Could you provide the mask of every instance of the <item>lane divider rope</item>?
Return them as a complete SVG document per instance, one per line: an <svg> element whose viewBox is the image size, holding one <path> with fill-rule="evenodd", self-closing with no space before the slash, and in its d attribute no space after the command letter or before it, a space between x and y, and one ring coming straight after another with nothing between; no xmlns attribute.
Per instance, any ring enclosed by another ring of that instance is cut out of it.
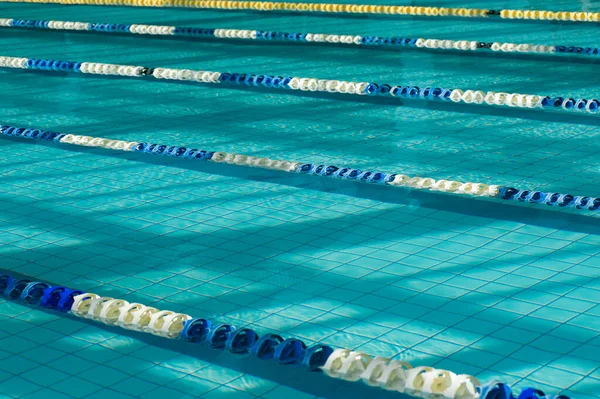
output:
<svg viewBox="0 0 600 399"><path fill-rule="evenodd" d="M190 69L151 68L139 66L86 62L77 62L0 56L0 68L39 70L54 72L65 72L132 77L148 77L173 81L185 81L212 84L224 83L287 90L332 93L363 96L376 96L409 99L414 99L517 108L556 110L597 114L600 110L600 101L596 99L576 99L563 96L552 97L539 95L470 90L433 87L403 86L369 82L358 82L297 77L189 70Z"/></svg>
<svg viewBox="0 0 600 399"><path fill-rule="evenodd" d="M392 5L345 4L327 3L289 2L235 1L177 0L0 0L0 2L25 3L46 3L70 5L136 6L143 7L173 7L226 10L244 10L268 12L281 11L304 13L312 13L372 15L411 16L472 18L491 18L523 20L584 22L600 22L600 13L596 12L572 11L553 11L541 10L456 8Z"/></svg>
<svg viewBox="0 0 600 399"><path fill-rule="evenodd" d="M11 28L40 29L67 31L90 31L110 34L125 33L156 36L181 36L195 38L233 39L259 41L278 41L296 43L300 42L307 43L344 44L360 47L374 47L432 49L457 51L485 51L509 53L554 54L577 54L591 56L596 56L600 54L600 47L589 47L516 43L490 42L417 38L391 37L311 33L296 33L269 31L228 29L199 28L153 25L96 23L46 20L23 20L3 18L0 22L0 27Z"/></svg>
<svg viewBox="0 0 600 399"><path fill-rule="evenodd" d="M334 349L328 345L316 344L309 347L301 340L293 338L285 339L277 334L267 333L261 337L253 330L247 327L239 329L229 324L214 324L207 319L195 318L189 315L155 308L138 303L130 303L125 300L102 296L63 286L57 286L27 278L21 279L0 272L0 296L57 311L88 319L108 325L151 334L170 339L177 339L196 344L204 343L215 349L222 349L234 354L249 354L263 360L271 360L283 365L296 365L311 371L322 371L329 377L353 382L361 381L370 386L404 393L423 398L470 399L545 399L545 394L537 389L527 388L515 397L508 385L498 382L483 385L473 376L456 374L449 371L426 367L412 367L409 363L382 357L372 357L364 353L345 349ZM570 399L564 395L555 399Z"/></svg>
<svg viewBox="0 0 600 399"><path fill-rule="evenodd" d="M233 153L209 151L191 148L143 142L134 142L70 134L4 125L0 125L0 135L55 142L72 145L167 156L188 159L199 160L295 173L320 176L388 186L395 186L480 197L487 197L559 207L564 207L592 211L600 210L600 198L520 189L512 187L471 182L462 182L451 180L422 177L413 177L397 173L389 173L323 164L316 164L266 158Z"/></svg>

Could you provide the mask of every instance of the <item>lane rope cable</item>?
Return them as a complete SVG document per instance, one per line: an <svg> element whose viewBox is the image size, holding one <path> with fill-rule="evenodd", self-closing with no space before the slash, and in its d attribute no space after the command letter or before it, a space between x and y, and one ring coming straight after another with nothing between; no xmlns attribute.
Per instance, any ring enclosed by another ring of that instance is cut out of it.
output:
<svg viewBox="0 0 600 399"><path fill-rule="evenodd" d="M185 81L212 84L222 83L285 90L332 93L359 96L375 96L393 98L449 102L514 108L537 109L597 114L600 110L600 101L596 99L573 98L566 96L545 96L541 95L484 91L470 89L466 90L438 87L424 87L405 85L395 85L384 83L346 81L286 76L262 75L166 68L152 68L140 66L87 62L80 62L0 56L0 68L35 70L39 71L80 73L86 75L107 75L139 78L143 77L173 81Z"/></svg>
<svg viewBox="0 0 600 399"><path fill-rule="evenodd" d="M191 148L143 142L126 141L70 134L4 125L0 125L0 135L37 140L42 140L78 146L93 147L122 151L166 156L194 160L203 160L212 162L318 176L349 180L378 185L403 187L479 197L488 197L558 207L574 208L579 210L596 211L600 208L600 198L522 189L507 186L439 179L424 177L411 177L404 174L363 170L355 168L280 160L233 153L209 151Z"/></svg>
<svg viewBox="0 0 600 399"><path fill-rule="evenodd" d="M258 41L276 41L294 43L319 43L355 46L361 48L382 47L396 49L408 48L423 49L434 49L446 51L483 51L497 53L560 54L578 54L584 56L599 56L600 48L596 47L589 47L500 42L491 42L418 38L369 36L315 33L298 33L252 30L201 28L155 25L96 23L48 20L24 20L4 18L0 20L0 27L30 29L42 29L62 31L87 31L111 34L119 34L126 33L139 35L162 36L172 36L194 38L203 38L230 39Z"/></svg>
<svg viewBox="0 0 600 399"><path fill-rule="evenodd" d="M111 297L106 297L63 286L58 286L28 278L16 277L9 273L0 272L0 297L18 301L101 323L111 327L118 327L170 339L178 339L189 343L202 344L238 355L246 354L266 361L270 360L282 365L295 365L311 371L321 371L329 377L354 382L361 381L370 386L411 395L422 398L442 399L546 399L545 393L533 388L526 388L516 395L507 384L496 381L483 385L474 377L426 366L414 367L407 362L383 357L372 357L362 352L339 348L317 343L309 347L303 341L293 338L285 339L278 334L267 333L261 337L257 332L248 327L238 328L229 324L218 324L202 318L194 318L190 315L156 308ZM561 395L547 399L571 399Z"/></svg>

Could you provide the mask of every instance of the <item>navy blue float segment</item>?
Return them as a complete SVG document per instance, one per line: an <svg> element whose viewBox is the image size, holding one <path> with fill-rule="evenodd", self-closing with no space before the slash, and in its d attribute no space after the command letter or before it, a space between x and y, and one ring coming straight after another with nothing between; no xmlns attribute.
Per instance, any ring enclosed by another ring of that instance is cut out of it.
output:
<svg viewBox="0 0 600 399"><path fill-rule="evenodd" d="M525 388L517 395L513 392L511 387L507 384L501 382L495 381L477 388L480 393L480 399L572 399L565 395L554 395L548 396L541 390L533 388Z"/></svg>
<svg viewBox="0 0 600 399"><path fill-rule="evenodd" d="M289 89L289 84L293 77L285 76L257 75L251 74L227 73L222 73L219 78L221 82L251 86L272 88Z"/></svg>
<svg viewBox="0 0 600 399"><path fill-rule="evenodd" d="M275 348L273 357L278 363L285 364L299 364L303 362L304 356L306 352L307 346L300 340L291 338L285 340Z"/></svg>
<svg viewBox="0 0 600 399"><path fill-rule="evenodd" d="M34 304L39 303L44 294L45 290L49 288L49 284L41 282L29 282L22 290L19 299L30 304Z"/></svg>
<svg viewBox="0 0 600 399"><path fill-rule="evenodd" d="M201 28L181 27L175 27L174 35L183 36L198 36L200 37L205 36L214 36L215 29L207 28Z"/></svg>
<svg viewBox="0 0 600 399"><path fill-rule="evenodd" d="M573 207L579 209L586 209L592 211L600 209L600 198L596 198L584 196L576 196L568 194L555 193L551 193L529 190L521 190L511 187L500 187L500 197L506 200L515 200L520 202L524 202L540 204L545 204L549 206L568 207Z"/></svg>
<svg viewBox="0 0 600 399"><path fill-rule="evenodd" d="M10 126L2 125L0 128L0 134L10 136L31 139L38 139L50 141L55 141L59 142L65 135L60 133L49 131L45 131L38 129L21 128Z"/></svg>
<svg viewBox="0 0 600 399"><path fill-rule="evenodd" d="M229 335L225 345L226 349L233 353L238 353L242 354L249 353L250 349L256 344L259 338L258 334L254 330L247 328L243 328L237 330Z"/></svg>
<svg viewBox="0 0 600 399"><path fill-rule="evenodd" d="M324 365L329 357L333 353L333 349L329 346L317 344L310 347L306 349L302 363L306 367L310 370L317 370Z"/></svg>
<svg viewBox="0 0 600 399"><path fill-rule="evenodd" d="M25 65L28 69L44 70L53 71L68 71L79 72L81 67L81 63L65 61L55 60L33 59L29 59Z"/></svg>
<svg viewBox="0 0 600 399"><path fill-rule="evenodd" d="M233 325L221 324L214 327L210 321L203 319L192 319L185 322L179 337L183 340L196 343L205 343L213 348L226 350L232 353L241 354L249 354L263 360L273 360L281 364L293 364L300 365L312 371L318 371L324 365L328 357L334 352L332 347L318 344L308 348L303 341L292 338L285 340L277 334L265 334L262 338L253 330L249 328L238 329Z"/></svg>
<svg viewBox="0 0 600 399"><path fill-rule="evenodd" d="M180 334L180 339L190 342L198 342L205 341L211 329L212 324L209 320L196 318L189 320L185 321L183 328Z"/></svg>
<svg viewBox="0 0 600 399"><path fill-rule="evenodd" d="M105 24L91 23L93 24L89 24L89 30L93 31L106 32L117 32L126 33L130 32L130 26L132 25L118 24Z"/></svg>
<svg viewBox="0 0 600 399"><path fill-rule="evenodd" d="M587 48L574 46L555 46L555 52L560 53L572 53L579 54L596 55L600 54L600 48L588 47Z"/></svg>
<svg viewBox="0 0 600 399"><path fill-rule="evenodd" d="M275 348L285 340L282 337L276 334L266 334L260 338L254 346L250 349L250 353L255 356L261 359L266 360L274 358Z"/></svg>
<svg viewBox="0 0 600 399"><path fill-rule="evenodd" d="M50 286L45 289L42 297L40 301L40 306L47 308L54 309L62 312L66 312L70 311L74 301L75 296L83 294L83 291L71 289L61 286Z"/></svg>
<svg viewBox="0 0 600 399"><path fill-rule="evenodd" d="M133 151L138 152L175 157L182 157L188 159L193 159L210 160L215 152L213 152L197 149L191 149L184 147L170 146L159 144L151 144L142 142L137 144L133 149Z"/></svg>
<svg viewBox="0 0 600 399"><path fill-rule="evenodd" d="M356 180L367 183L378 184L385 184L394 180L396 174L391 174L375 171L363 171L356 169L347 168L330 165L325 165L303 164L298 168L298 172L311 175L315 175L338 178L341 179Z"/></svg>
<svg viewBox="0 0 600 399"><path fill-rule="evenodd" d="M48 27L49 21L37 20L18 20L14 19L11 23L11 26L17 27L28 28L47 29Z"/></svg>

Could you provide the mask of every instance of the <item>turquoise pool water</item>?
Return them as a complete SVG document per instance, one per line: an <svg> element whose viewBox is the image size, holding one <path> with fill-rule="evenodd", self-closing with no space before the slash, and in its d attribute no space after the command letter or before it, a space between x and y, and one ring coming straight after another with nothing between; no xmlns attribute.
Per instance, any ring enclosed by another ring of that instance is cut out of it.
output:
<svg viewBox="0 0 600 399"><path fill-rule="evenodd" d="M473 375L485 383L498 378L519 388L531 386L581 399L600 397L600 234L598 214L357 184L344 181L177 160L0 138L0 269L109 296L298 338ZM191 146L284 159L309 160L439 178L489 182L585 195L599 195L598 116L420 102L393 102L359 98L76 75L0 70L0 123L96 136ZM0 398L265 398L371 398L402 396L300 370L71 318L0 299ZM1 55L397 83L597 98L600 88L595 72L600 60L537 55L467 54L404 49L397 51L253 42L229 42L2 29L0 35ZM597 46L597 25L587 24L417 18L353 17L264 13L25 4L0 4L0 18L44 19L353 34ZM419 3L424 5L600 11L592 1L446 1Z"/></svg>

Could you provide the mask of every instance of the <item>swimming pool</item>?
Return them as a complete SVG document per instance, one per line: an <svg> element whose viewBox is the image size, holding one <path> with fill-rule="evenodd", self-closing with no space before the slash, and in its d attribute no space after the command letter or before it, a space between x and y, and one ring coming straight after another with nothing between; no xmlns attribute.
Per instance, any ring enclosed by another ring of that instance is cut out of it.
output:
<svg viewBox="0 0 600 399"><path fill-rule="evenodd" d="M0 271L256 330L301 339L308 345L319 343L475 376L484 383L498 379L518 390L531 386L580 399L600 397L600 285L598 212L379 185L254 168L4 137L0 137ZM186 147L467 182L481 182L578 195L599 196L597 146L598 116L581 113L297 91L0 68L2 125L53 130L63 133ZM384 398L403 395L272 362L110 326L0 298L0 397L17 398L303 398ZM240 41L1 28L2 56L331 79L594 98L600 91L593 74L599 60L581 55L495 53L321 45L270 41ZM596 24L487 19L363 16L0 3L0 18L146 24L273 31L412 37L596 47ZM445 0L425 5L600 11L591 1L462 1Z"/></svg>

